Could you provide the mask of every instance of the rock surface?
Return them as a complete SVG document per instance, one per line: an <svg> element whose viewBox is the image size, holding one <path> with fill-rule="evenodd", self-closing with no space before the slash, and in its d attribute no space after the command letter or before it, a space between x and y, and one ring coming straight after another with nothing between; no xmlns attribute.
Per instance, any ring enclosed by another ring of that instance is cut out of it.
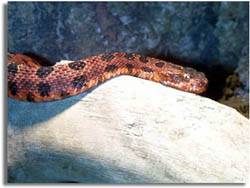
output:
<svg viewBox="0 0 250 188"><path fill-rule="evenodd" d="M121 76L105 83L86 93L60 101L45 103L28 103L8 99L8 182L71 182L94 183L218 183L245 183L248 175L249 125L249 120L231 108L204 97L170 88L148 81L126 76Z"/></svg>
<svg viewBox="0 0 250 188"><path fill-rule="evenodd" d="M238 68L233 72L235 73L231 75L226 79L226 83L225 86L223 90L223 95L219 102L226 105L234 108L243 115L249 119L249 57L248 52L245 51L248 49L244 49L241 57L240 60Z"/></svg>

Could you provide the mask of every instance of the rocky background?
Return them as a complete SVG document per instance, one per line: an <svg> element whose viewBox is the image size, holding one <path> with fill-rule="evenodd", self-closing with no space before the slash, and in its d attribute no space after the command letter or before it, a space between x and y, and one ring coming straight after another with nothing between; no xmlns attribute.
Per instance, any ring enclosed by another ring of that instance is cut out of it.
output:
<svg viewBox="0 0 250 188"><path fill-rule="evenodd" d="M25 53L34 57L44 58L49 62L54 63L63 59L74 60L99 54L104 52L123 51L131 53L138 53L172 61L176 63L193 67L205 72L210 82L208 91L203 95L233 107L248 117L248 95L249 91L248 70L249 21L248 2L186 2L182 3L172 2L58 2L9 2L7 6L8 16L8 51L14 52Z"/></svg>

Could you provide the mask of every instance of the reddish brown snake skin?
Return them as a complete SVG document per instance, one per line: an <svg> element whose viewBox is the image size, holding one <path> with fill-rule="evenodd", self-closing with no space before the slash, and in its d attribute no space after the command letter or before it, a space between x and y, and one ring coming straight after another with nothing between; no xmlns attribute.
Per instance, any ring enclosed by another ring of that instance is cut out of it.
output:
<svg viewBox="0 0 250 188"><path fill-rule="evenodd" d="M204 74L188 67L184 67L161 60L137 54L130 54L122 52L113 52L115 53L102 54L62 65L48 66L40 66L36 60L22 54L14 53L8 53L8 96L22 101L38 102L58 100L79 94L113 77L120 75L129 75L161 83L161 84L189 92L196 93L201 93L205 91L207 87L208 81Z"/></svg>

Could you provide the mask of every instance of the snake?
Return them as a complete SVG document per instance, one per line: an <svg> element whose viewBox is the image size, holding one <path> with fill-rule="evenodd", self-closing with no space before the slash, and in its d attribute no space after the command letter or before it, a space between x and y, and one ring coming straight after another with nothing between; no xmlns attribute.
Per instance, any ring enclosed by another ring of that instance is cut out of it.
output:
<svg viewBox="0 0 250 188"><path fill-rule="evenodd" d="M86 91L114 77L121 75L128 75L152 81L181 90L197 94L202 93L207 90L208 80L204 73L189 67L185 67L169 62L152 57L145 56L140 54L121 52L104 53L91 57L69 62L65 64L58 63L53 66L41 66L41 62L36 59L20 53L12 53L8 52L8 97L21 101L34 102L46 102L64 99L68 97L74 96Z"/></svg>

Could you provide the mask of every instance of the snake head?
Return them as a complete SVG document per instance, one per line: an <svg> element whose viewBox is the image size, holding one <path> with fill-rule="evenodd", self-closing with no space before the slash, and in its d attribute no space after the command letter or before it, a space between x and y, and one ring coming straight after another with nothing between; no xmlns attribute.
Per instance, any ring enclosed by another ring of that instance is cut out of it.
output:
<svg viewBox="0 0 250 188"><path fill-rule="evenodd" d="M179 89L189 92L196 93L202 93L207 89L208 81L204 73L196 71L195 69L187 67L184 67L178 66L178 69L173 70L169 69L167 71L159 73L160 81L163 85L170 86Z"/></svg>

